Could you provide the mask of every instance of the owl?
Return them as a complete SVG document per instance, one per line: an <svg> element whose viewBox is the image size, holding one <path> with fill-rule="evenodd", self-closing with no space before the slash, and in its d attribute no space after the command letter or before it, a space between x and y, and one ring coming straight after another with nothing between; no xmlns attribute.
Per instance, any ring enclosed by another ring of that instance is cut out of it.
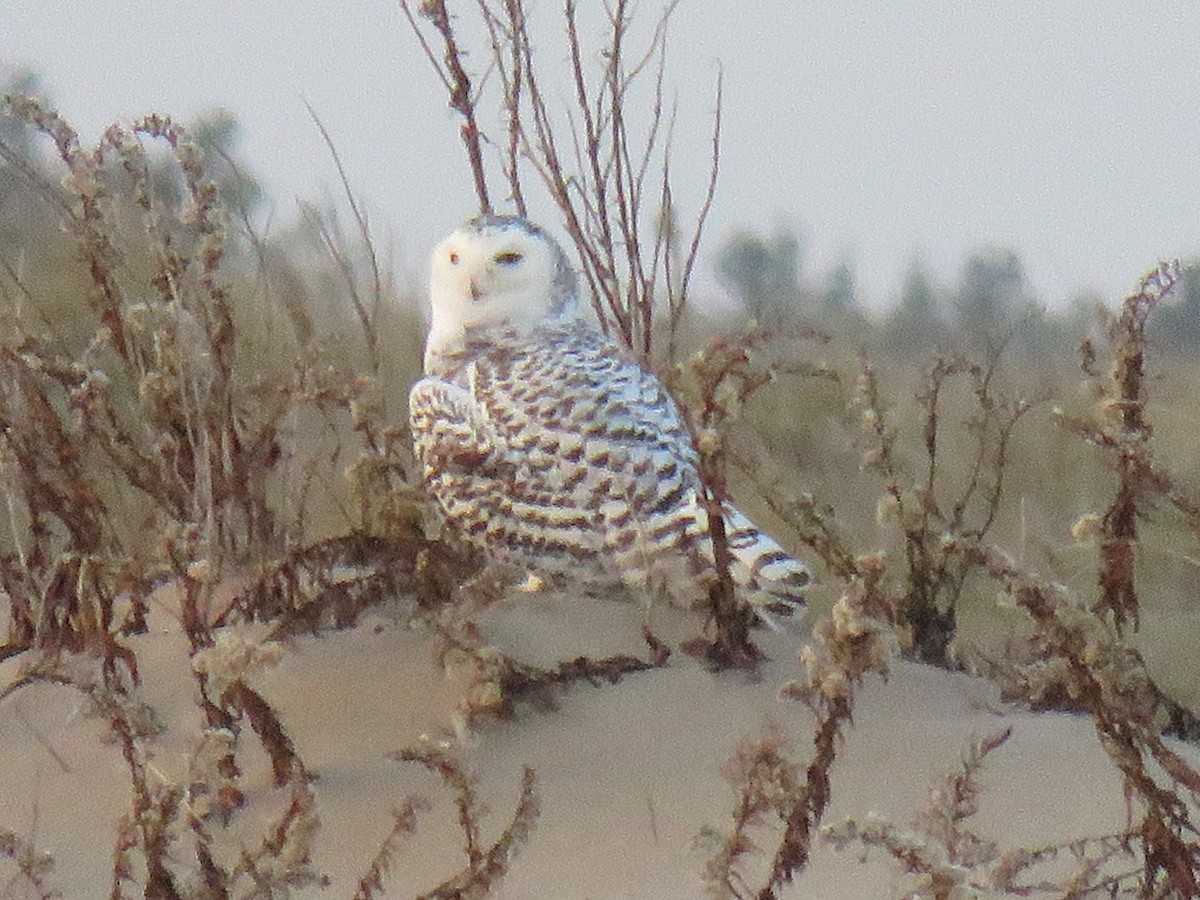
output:
<svg viewBox="0 0 1200 900"><path fill-rule="evenodd" d="M424 377L413 386L409 397L411 429L426 487L450 526L495 561L598 594L665 595L675 602L692 605L705 598L715 573L696 447L677 407L660 381L599 329L581 307L574 270L560 246L538 226L518 217L482 216L456 230L433 250L430 275L431 325L424 354ZM802 609L809 571L735 508L723 508L737 594L762 612Z"/></svg>

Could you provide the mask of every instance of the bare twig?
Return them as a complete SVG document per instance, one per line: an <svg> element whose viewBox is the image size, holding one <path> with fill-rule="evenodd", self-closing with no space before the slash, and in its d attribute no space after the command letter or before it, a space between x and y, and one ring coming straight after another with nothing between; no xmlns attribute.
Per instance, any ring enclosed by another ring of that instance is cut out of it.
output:
<svg viewBox="0 0 1200 900"><path fill-rule="evenodd" d="M492 141L477 126L479 96L470 92L476 78L465 69L466 51L443 2L423 4L420 15L429 20L447 49L440 60L420 29L419 19L403 0L401 5L448 94L450 105L464 117L463 135L478 193L488 211L484 145L500 148L500 170L518 212L525 215L529 199L520 174L521 163L532 167L562 218L563 226L577 249L589 295L603 328L648 362L654 348L660 284L667 286L665 327L672 333L679 327L704 225L715 189L719 158L721 81L718 75L712 158L707 191L683 261L676 254L679 226L670 181L671 128L663 129L666 34L676 1L667 2L646 47L637 53L628 48L634 5L628 0L617 0L608 10L608 35L598 55L603 62L595 86L588 74L596 54L584 46L575 0L567 0L563 8L569 76L575 95L566 112L569 128L560 128L542 86L553 78L536 59L523 0L475 0L490 45L489 71L499 72L501 111L505 121L505 139ZM629 106L632 86L652 71L655 80L648 127L639 138L632 133ZM663 174L658 192L647 191L647 176L656 160ZM574 149L574 167L561 149L568 141ZM674 338L667 340L667 351L675 353Z"/></svg>
<svg viewBox="0 0 1200 900"><path fill-rule="evenodd" d="M351 190L347 174L330 135L310 104L304 101L309 114L317 128L334 162L346 200L350 208L359 232L362 247L366 251L372 275L372 310L377 312L382 302L383 292L381 270L366 216ZM323 224L318 221L318 226L327 248L346 278L349 295L356 314L360 322L368 350L371 374L378 376L380 368L377 333L372 323L373 313L368 312L359 295L353 274L339 249L331 239Z"/></svg>
<svg viewBox="0 0 1200 900"><path fill-rule="evenodd" d="M464 869L431 891L420 895L423 900L450 900L471 896L484 896L505 876L515 854L528 840L540 812L534 771L528 767L524 768L518 801L510 823L490 846L485 848L482 843L481 812L476 790L476 780L446 747L429 744L398 751L392 755L395 760L417 763L438 776L454 794L468 862Z"/></svg>
<svg viewBox="0 0 1200 900"><path fill-rule="evenodd" d="M472 93L471 80L463 65L464 51L459 45L445 0L423 0L420 6L420 16L429 20L442 39L444 46L444 69L438 64L430 46L422 39L422 47L435 66L449 94L449 105L464 119L460 131L472 173L481 214L492 213L482 152L482 136L476 120L475 104L476 100ZM401 6L413 29L420 36L421 32L406 0L400 0Z"/></svg>

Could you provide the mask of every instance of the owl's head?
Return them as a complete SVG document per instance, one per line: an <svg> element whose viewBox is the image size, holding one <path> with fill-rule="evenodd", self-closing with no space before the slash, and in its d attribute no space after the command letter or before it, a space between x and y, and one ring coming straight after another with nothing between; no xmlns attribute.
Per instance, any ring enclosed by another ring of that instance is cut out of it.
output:
<svg viewBox="0 0 1200 900"><path fill-rule="evenodd" d="M482 216L466 223L443 240L434 251L431 260L430 289L432 317L428 348L454 347L471 333L496 328L510 329L520 333L553 319L574 317L577 310L577 291L574 273L565 253L549 235L523 218L507 216Z"/></svg>

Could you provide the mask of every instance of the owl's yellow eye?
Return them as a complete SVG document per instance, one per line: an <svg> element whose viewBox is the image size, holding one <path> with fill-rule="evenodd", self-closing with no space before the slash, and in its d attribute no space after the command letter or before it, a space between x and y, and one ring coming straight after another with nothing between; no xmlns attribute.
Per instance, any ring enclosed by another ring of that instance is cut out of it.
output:
<svg viewBox="0 0 1200 900"><path fill-rule="evenodd" d="M513 251L498 253L494 258L498 264L506 266L513 265L519 262L523 259L523 254Z"/></svg>

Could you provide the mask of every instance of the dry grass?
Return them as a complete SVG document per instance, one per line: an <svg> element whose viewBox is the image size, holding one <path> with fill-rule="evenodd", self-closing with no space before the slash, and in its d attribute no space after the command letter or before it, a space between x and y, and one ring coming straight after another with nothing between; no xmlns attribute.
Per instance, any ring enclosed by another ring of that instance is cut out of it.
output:
<svg viewBox="0 0 1200 900"><path fill-rule="evenodd" d="M39 160L3 154L53 208L78 255L82 285L69 336L58 333L27 306L9 312L0 349L3 489L9 512L8 548L0 560L5 602L4 657L25 654L31 661L2 697L45 680L79 689L108 724L127 764L132 800L114 840L111 896L262 896L322 880L310 867L310 846L319 825L310 775L271 704L250 683L252 674L279 659L278 644L246 640L224 625L241 620L271 620L281 628L346 626L370 603L407 589L431 605L445 598L470 561L424 535L420 494L409 482L408 435L391 424L377 387L379 365L362 375L323 356L307 311L293 304L284 310L300 352L266 381L259 354L242 355L258 337L240 314L248 274L226 261L231 227L187 130L163 116L150 116L128 129L114 126L89 150L60 116L30 97L5 97L5 113L50 139L66 176L60 189ZM166 583L175 587L204 729L186 781L175 783L149 774L146 743L154 734L154 717L136 699L142 675L125 637L146 629L151 595ZM303 500L292 523L281 519L293 497L280 498L272 484L313 451L294 420L310 412L337 425L336 444L326 466L353 447L356 458L344 496L359 500L349 531L332 539L304 540ZM231 858L222 837L248 802L240 786L246 727L270 766L282 808L258 839ZM48 870L30 846L13 835L11 856L26 884L39 889ZM165 144L183 200L155 189L162 162L146 144ZM239 575L247 587L225 608L216 607L216 588ZM335 263L355 293L349 256L322 232ZM369 346L378 336L364 303L354 305ZM37 289L18 280L8 287L36 302ZM259 259L263 281L273 276L264 252Z"/></svg>
<svg viewBox="0 0 1200 900"><path fill-rule="evenodd" d="M853 558L811 503L790 512L799 529L848 589L801 654L809 677L784 691L805 701L818 713L811 760L803 774L778 735L747 743L731 761L729 775L738 796L731 831L709 833L716 846L707 875L715 896L771 898L807 864L811 842L828 803L829 774L845 724L852 719L854 688L867 673L886 674L888 623L906 622L913 630L899 633L921 657L930 655L921 640L920 615L929 608L913 585L951 589L944 634L935 629L943 650L955 633L953 612L968 574L997 581L1029 619L1024 644L1010 646L1005 657L985 661L988 671L1017 695L1043 707L1078 709L1093 717L1098 739L1119 771L1140 815L1122 835L1082 836L1072 845L1008 849L982 840L963 827L977 801L976 772L1007 735L980 742L918 822L915 832L882 820L852 821L825 832L838 842L883 846L917 882L911 896L950 900L969 888L1013 895L1191 897L1200 895L1200 832L1192 818L1200 800L1200 774L1163 740L1163 727L1184 720L1183 732L1194 733L1194 717L1153 682L1138 651L1125 641L1125 632L1137 622L1138 605L1133 558L1140 548L1136 525L1155 499L1166 500L1195 534L1194 503L1153 460L1146 406L1144 325L1148 314L1174 283L1177 269L1165 266L1151 272L1108 325L1109 374L1099 372L1095 347L1084 345L1084 372L1099 399L1094 420L1063 418L1068 429L1111 454L1117 475L1116 496L1094 527L1100 531L1095 601L1075 598L986 539L998 510L1012 429L1024 414L1024 404L996 401L991 384L996 366L978 367L957 359L939 359L918 399L923 410L926 478L907 488L874 370L864 363L856 384L857 402L869 439L867 464L884 475L884 499L896 509L905 565L897 574L883 557ZM971 420L975 451L967 457L967 478L948 516L938 499L939 395L943 378L968 374L981 413ZM764 885L754 889L744 871L756 846L749 835L767 821L783 823L783 834ZM1044 862L1070 855L1077 863L1068 873L1033 882L1021 880ZM963 512L982 485L982 518L970 523Z"/></svg>
<svg viewBox="0 0 1200 900"><path fill-rule="evenodd" d="M311 774L279 714L251 682L287 650L272 637L350 625L369 607L402 594L413 598L411 613L440 624L444 651L475 656L478 670L465 714L510 715L517 700L554 698L568 682L607 680L669 664L670 650L648 633L649 658L574 659L542 670L491 654L469 618L478 560L435 538L413 471L399 398L416 368L416 347L396 362L378 349L404 343L388 331L386 271L352 195L353 239L310 210L307 224L327 266L314 274L291 265L248 227L237 236L185 128L160 115L108 130L93 148L39 101L5 97L4 112L47 140L57 168L0 144L0 157L53 214L66 237L46 255L75 261L76 291L43 304L45 291L4 259L0 389L0 482L9 515L0 567L4 629L0 657L22 656L24 673L0 691L0 704L34 683L66 684L88 699L117 743L129 775L130 805L114 836L109 896L204 897L267 896L324 884L311 859L320 824ZM1005 375L1003 354L937 356L906 394L864 353L840 366L815 330L759 332L714 340L669 377L693 422L712 508L753 482L768 489L760 505L816 555L832 605L798 655L805 676L782 690L816 715L809 746L782 732L746 740L725 769L735 795L729 822L702 835L712 896L776 897L802 878L817 838L883 847L912 880L911 896L949 898L985 888L1018 896L1200 897L1200 777L1162 736L1166 727L1194 736L1196 719L1161 688L1132 644L1148 594L1138 566L1167 511L1179 518L1173 538L1194 555L1200 505L1164 464L1151 425L1145 322L1178 276L1170 266L1155 270L1108 323L1103 346L1084 344L1083 373L1093 406L1048 425ZM670 183L671 114L663 92L668 4L644 48L630 50L631 5L613 4L595 79L571 2L565 9L566 60L576 95L569 113L552 111L541 88L549 79L520 0L476 5L505 132L492 136L480 129L481 77L444 2L405 9L458 114L481 209L492 209L498 181L521 213L539 184L574 241L600 320L641 360L674 359L712 183L688 240L681 239ZM970 819L982 802L977 776L1007 736L982 738L908 827L877 819L827 826L832 774L852 723L857 691L901 650L936 664L985 666L1015 697L1086 713L1125 784L1134 815L1120 835L1080 835L1073 845L1008 849L973 832ZM1095 541L1094 583L1068 587L1002 545L1011 531L1013 476L1034 426L1089 444L1111 468L1112 495L1077 521L1076 537ZM147 628L152 596L166 584L175 588L203 732L184 779L149 777L147 748L160 725L137 691L142 673L128 637ZM539 816L534 774L526 769L511 819L489 843L472 773L449 748L428 744L397 754L435 774L457 809L466 861L426 897L484 896L500 881ZM739 426L782 402L789 416L773 416L778 435L814 441L803 403L824 403L823 418L857 432L857 447L839 458L856 480L833 501L798 489L794 467L782 487ZM734 604L726 565L720 565L709 627L697 649L719 668L754 665L749 613ZM969 654L959 636L963 607L1003 590L1022 626L1004 654ZM428 803L406 798L358 882L358 897L379 895ZM275 806L267 824L232 853L227 835L247 817L242 771L255 753L268 760ZM0 854L31 895L53 897L53 863L26 838L0 828ZM651 83L650 130L635 139L623 105L639 76ZM331 329L314 297L335 288L346 307ZM179 201L154 187L164 158ZM235 241L251 249L252 272L229 258ZM720 85L709 170L717 177ZM219 604L217 587L239 577L243 589ZM263 357L264 330L282 335L276 355ZM720 561L722 516L710 515ZM334 512L315 522L318 494ZM1071 856L1071 872L1040 868ZM235 627L270 622L271 636ZM879 510L868 526L853 505Z"/></svg>

